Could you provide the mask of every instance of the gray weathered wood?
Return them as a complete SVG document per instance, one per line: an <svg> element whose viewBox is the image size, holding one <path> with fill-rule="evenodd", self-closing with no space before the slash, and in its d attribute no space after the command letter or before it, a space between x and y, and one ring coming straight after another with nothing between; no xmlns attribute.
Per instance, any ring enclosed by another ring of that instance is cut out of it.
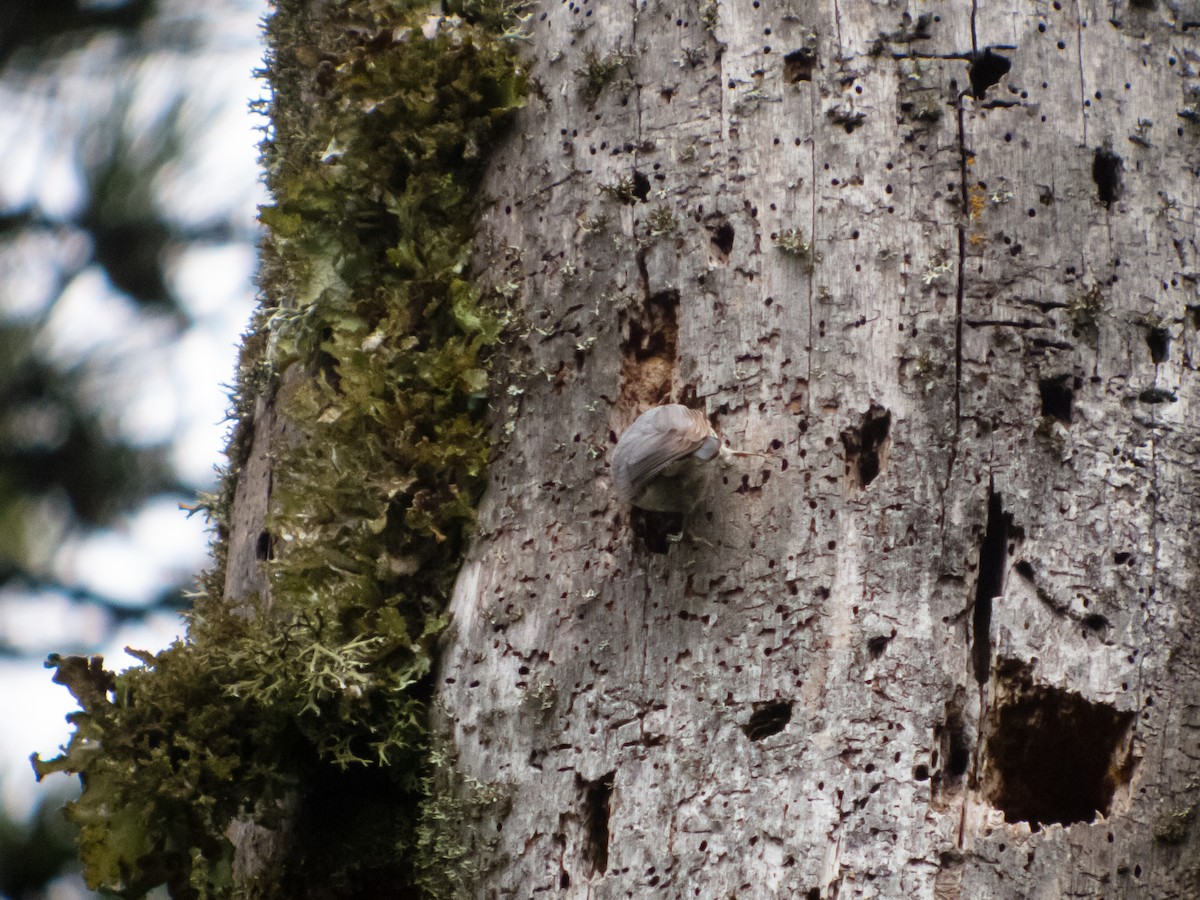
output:
<svg viewBox="0 0 1200 900"><path fill-rule="evenodd" d="M478 897L1197 897L1197 841L1187 826L1200 759L1196 627L1197 407L1196 172L1200 162L1197 31L1185 4L644 2L573 1L536 6L530 20L532 72L540 87L494 166L480 247L488 278L518 284L531 330L515 353L519 372L495 412L503 444L481 515L481 535L460 577L435 709L461 772L512 795L503 819L485 822ZM703 407L733 443L777 458L739 461L734 475L687 524L716 550L685 540L651 553L614 497L606 462L616 434L645 406L669 399ZM1073 814L1050 796L1041 829L1019 820L1022 785L1043 799L1095 746L1110 769L1069 789L1096 788L1107 815ZM994 568L1000 581L989 622L974 606L992 491ZM969 65L989 47L1012 64L998 82L972 93ZM600 87L587 60L623 62Z"/></svg>

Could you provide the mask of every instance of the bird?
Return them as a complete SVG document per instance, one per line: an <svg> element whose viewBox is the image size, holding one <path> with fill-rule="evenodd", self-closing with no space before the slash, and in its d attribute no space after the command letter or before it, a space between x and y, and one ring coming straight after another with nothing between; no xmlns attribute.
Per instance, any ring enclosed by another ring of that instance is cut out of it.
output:
<svg viewBox="0 0 1200 900"><path fill-rule="evenodd" d="M652 407L641 414L621 435L611 459L612 476L617 496L623 503L652 512L686 513L692 511L704 497L709 479L715 468L712 464L714 459L727 463L732 456L761 455L722 447L720 439L702 411L692 409L680 404L666 404Z"/></svg>

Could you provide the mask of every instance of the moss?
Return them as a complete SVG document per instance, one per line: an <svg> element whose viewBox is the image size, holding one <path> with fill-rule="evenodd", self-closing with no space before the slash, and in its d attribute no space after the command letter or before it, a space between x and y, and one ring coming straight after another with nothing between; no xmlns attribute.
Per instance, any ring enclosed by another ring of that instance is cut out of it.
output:
<svg viewBox="0 0 1200 900"><path fill-rule="evenodd" d="M432 789L426 714L435 644L484 482L489 450L485 427L491 353L501 333L503 311L470 280L469 264L479 186L487 154L522 101L526 81L511 48L514 9L489 0L450 4L450 18L432 36L422 35L427 4L362 0L340 3L314 22L303 2L282 2L266 26L271 52L267 69L275 97L263 158L275 202L261 211L268 230L260 279L266 299L243 348L234 397L229 469L217 494L201 499L215 526L214 560L191 615L187 639L115 676L97 659L50 659L83 708L72 716L76 731L64 754L35 768L80 773L85 791L67 812L82 827L81 850L89 885L131 897L164 882L175 897L228 896L233 889L233 847L225 832L235 818L269 828L286 824L291 846L278 882L239 888L256 896L371 895L450 878L460 859L423 824L448 802ZM249 457L256 410L270 403L288 427L288 445L275 448L268 528L272 536L271 596L250 619L233 615L221 596L230 508L239 473Z"/></svg>

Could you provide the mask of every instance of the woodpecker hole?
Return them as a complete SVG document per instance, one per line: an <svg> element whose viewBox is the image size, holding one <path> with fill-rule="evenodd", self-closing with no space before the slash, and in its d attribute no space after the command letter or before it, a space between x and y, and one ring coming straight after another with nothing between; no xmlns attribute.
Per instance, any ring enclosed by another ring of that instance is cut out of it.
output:
<svg viewBox="0 0 1200 900"><path fill-rule="evenodd" d="M1170 336L1167 329L1159 327L1149 328L1146 336L1146 340L1153 364L1157 365L1167 361L1169 357Z"/></svg>
<svg viewBox="0 0 1200 900"><path fill-rule="evenodd" d="M785 82L792 84L811 81L816 62L816 53L814 49L808 48L800 48L785 55L783 73Z"/></svg>
<svg viewBox="0 0 1200 900"><path fill-rule="evenodd" d="M870 660L878 659L886 650L891 641L895 636L896 632L893 629L890 635L880 635L870 638L867 643Z"/></svg>
<svg viewBox="0 0 1200 900"><path fill-rule="evenodd" d="M1096 149L1091 173L1097 186L1099 200L1108 208L1118 198L1120 191L1120 171L1122 167L1122 158L1110 150L1102 149Z"/></svg>
<svg viewBox="0 0 1200 900"><path fill-rule="evenodd" d="M791 720L793 705L792 701L769 701L754 704L753 712L749 720L741 729L751 741L759 741L782 731Z"/></svg>
<svg viewBox="0 0 1200 900"><path fill-rule="evenodd" d="M959 779L964 776L969 766L971 749L971 744L965 730L960 711L957 718L952 722L948 722L948 751L946 755L946 773L950 778Z"/></svg>
<svg viewBox="0 0 1200 900"><path fill-rule="evenodd" d="M621 388L617 408L628 415L630 420L646 408L671 400L677 350L679 292L670 290L648 296L641 308L622 313L619 320L622 335ZM620 422L621 430L630 422Z"/></svg>
<svg viewBox="0 0 1200 900"><path fill-rule="evenodd" d="M1012 515L1003 511L1001 495L989 487L986 527L979 555L978 578L973 611L972 643L971 650L973 671L977 682L981 684L986 682L989 676L991 652L991 640L990 629L993 600L1002 595L1005 564L1008 552L1008 535L1012 522Z"/></svg>
<svg viewBox="0 0 1200 900"><path fill-rule="evenodd" d="M636 539L641 541L649 553L667 554L673 540L677 540L684 530L684 513L657 512L644 510L635 507L630 510L630 527Z"/></svg>
<svg viewBox="0 0 1200 900"><path fill-rule="evenodd" d="M644 174L635 170L632 177L633 185L630 194L640 202L645 202L648 198L650 192L651 186L649 178Z"/></svg>
<svg viewBox="0 0 1200 900"><path fill-rule="evenodd" d="M933 773L931 777L935 800L940 804L948 802L964 786L964 777L969 767L971 754L971 740L964 717L966 697L965 689L959 686L950 700L946 702L943 722L935 728L936 748L932 754ZM942 765L938 769L939 759Z"/></svg>
<svg viewBox="0 0 1200 900"><path fill-rule="evenodd" d="M1168 402L1175 402L1178 396L1173 392L1161 388L1153 387L1143 390L1138 396L1139 401L1148 404L1156 404Z"/></svg>
<svg viewBox="0 0 1200 900"><path fill-rule="evenodd" d="M973 98L982 99L988 88L997 84L1000 80L1011 68L1011 61L1007 58L993 52L991 48L987 48L981 54L977 54L968 67L968 76L970 81Z"/></svg>
<svg viewBox="0 0 1200 900"><path fill-rule="evenodd" d="M1134 766L1130 743L1133 711L1119 711L1109 705L1094 703L1075 693L1056 687L1033 684L1031 668L1018 660L997 661L997 702L987 721L986 767L982 790L990 805L1002 811L1007 822L1028 822L1033 830L1055 823L1066 826L1076 822L1094 822L1097 814L1109 816L1117 789L1130 783Z"/></svg>
<svg viewBox="0 0 1200 900"><path fill-rule="evenodd" d="M886 466L890 442L889 438L891 413L881 406L873 404L863 417L862 423L858 427L841 432L841 439L845 449L845 475L850 486L859 489L869 486Z"/></svg>
<svg viewBox="0 0 1200 900"><path fill-rule="evenodd" d="M1041 411L1043 416L1050 417L1066 424L1070 424L1072 420L1072 409L1075 383L1073 377L1065 374L1040 380L1038 385L1041 402Z"/></svg>
<svg viewBox="0 0 1200 900"><path fill-rule="evenodd" d="M609 823L611 800L616 772L610 772L595 781L589 781L576 775L576 786L582 795L584 832L583 852L584 860L590 867L591 876L602 875L608 867Z"/></svg>
<svg viewBox="0 0 1200 900"><path fill-rule="evenodd" d="M709 226L710 236L710 241L718 261L724 262L728 260L733 248L735 237L735 229L728 220L721 218Z"/></svg>

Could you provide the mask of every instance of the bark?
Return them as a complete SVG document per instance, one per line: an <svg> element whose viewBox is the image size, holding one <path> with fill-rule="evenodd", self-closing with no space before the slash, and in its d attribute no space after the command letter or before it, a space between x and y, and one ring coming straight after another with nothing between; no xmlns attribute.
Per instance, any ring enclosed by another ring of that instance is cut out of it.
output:
<svg viewBox="0 0 1200 900"><path fill-rule="evenodd" d="M495 430L501 445L480 515L480 534L459 577L435 704L437 724L463 775L508 794L506 813L480 818L478 897L1189 897L1200 891L1194 830L1200 678L1194 646L1197 413L1196 169L1200 162L1194 17L1177 3L988 4L579 3L541 5L530 19L532 77L540 86L492 167L480 246L490 280L518 285L529 324ZM671 399L704 408L733 445L773 455L739 462L674 542L678 522L633 514L617 505L605 462L619 432L646 406Z"/></svg>

